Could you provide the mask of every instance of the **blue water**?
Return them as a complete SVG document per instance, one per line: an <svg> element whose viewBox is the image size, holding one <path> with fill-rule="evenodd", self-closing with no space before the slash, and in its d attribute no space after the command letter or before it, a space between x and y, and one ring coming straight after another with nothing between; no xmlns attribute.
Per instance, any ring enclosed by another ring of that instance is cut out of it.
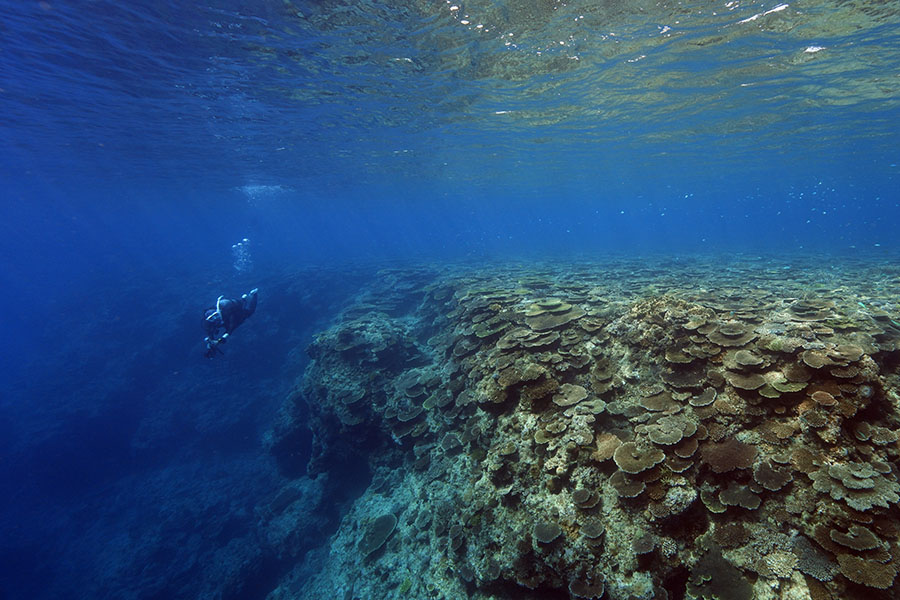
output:
<svg viewBox="0 0 900 600"><path fill-rule="evenodd" d="M253 536L254 510L285 478L263 448L263 436L306 361L302 348L385 262L581 258L611 254L820 253L824 262L847 256L894 256L900 249L900 36L900 8L883 2L545 2L220 2L0 1L0 394L0 598L263 598L284 565L281 558L241 556ZM220 294L238 294L261 287L260 309L215 362L203 359L199 315ZM336 516L326 515L310 531L310 546L323 542ZM246 238L251 263L236 269L233 245ZM257 560L262 566L249 575L239 567Z"/></svg>

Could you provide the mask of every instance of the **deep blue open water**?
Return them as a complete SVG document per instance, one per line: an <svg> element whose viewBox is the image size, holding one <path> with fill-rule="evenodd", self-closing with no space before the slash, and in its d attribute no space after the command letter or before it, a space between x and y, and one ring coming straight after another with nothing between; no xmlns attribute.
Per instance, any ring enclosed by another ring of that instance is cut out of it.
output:
<svg viewBox="0 0 900 600"><path fill-rule="evenodd" d="M355 486L333 484L334 514L310 515L309 541L288 558L268 555L255 536L256 510L286 478L264 447L265 432L307 361L303 348L383 265L416 262L575 259L603 256L756 254L819 256L822 262L900 256L900 5L877 1L787 0L616 2L257 0L216 2L0 0L0 486L0 598L264 598L290 562L327 540ZM214 361L203 357L202 311L221 294L237 296L259 286L260 308Z"/></svg>

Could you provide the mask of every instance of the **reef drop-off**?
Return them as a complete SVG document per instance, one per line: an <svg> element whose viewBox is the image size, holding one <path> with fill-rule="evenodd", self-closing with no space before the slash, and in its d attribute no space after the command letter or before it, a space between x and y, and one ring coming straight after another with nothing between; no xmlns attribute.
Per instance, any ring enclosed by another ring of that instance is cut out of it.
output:
<svg viewBox="0 0 900 600"><path fill-rule="evenodd" d="M301 581L288 575L268 598L607 598L611 600L685 598L730 600L862 598L880 600L900 597L898 438L900 419L900 270L886 261L856 261L823 269L817 260L620 260L600 262L386 269L308 348L312 360L270 434L272 452L286 462L295 430L310 427L315 440L308 473L314 476L351 457L367 462L373 481L348 509L314 577Z"/></svg>

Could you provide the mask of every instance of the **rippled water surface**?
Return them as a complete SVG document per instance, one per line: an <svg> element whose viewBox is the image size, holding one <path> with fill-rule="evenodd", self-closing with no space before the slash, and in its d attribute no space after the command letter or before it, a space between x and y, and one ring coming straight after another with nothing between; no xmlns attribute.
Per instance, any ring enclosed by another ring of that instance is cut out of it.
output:
<svg viewBox="0 0 900 600"><path fill-rule="evenodd" d="M873 1L563 2L510 1L289 2L226 2L208 6L170 2L5 3L2 104L7 144L38 160L69 152L82 169L104 168L128 177L138 170L220 178L228 183L342 181L350 170L358 181L436 180L490 187L493 182L526 189L545 184L548 173L562 181L596 184L631 177L674 177L690 167L695 183L816 168L817 175L848 160L859 161L861 169L889 169L896 156L900 61L900 4Z"/></svg>

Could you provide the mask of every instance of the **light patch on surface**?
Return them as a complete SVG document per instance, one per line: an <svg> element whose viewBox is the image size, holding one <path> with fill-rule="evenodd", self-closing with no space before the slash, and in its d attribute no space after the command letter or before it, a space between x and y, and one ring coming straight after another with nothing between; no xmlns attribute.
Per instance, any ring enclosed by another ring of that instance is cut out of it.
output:
<svg viewBox="0 0 900 600"><path fill-rule="evenodd" d="M782 11L788 8L790 6L787 4L781 4L767 11L760 13L754 15L738 22L742 24L749 22L754 21L763 16Z"/></svg>
<svg viewBox="0 0 900 600"><path fill-rule="evenodd" d="M247 196L250 201L255 201L268 198L273 198L289 190L283 186L277 185L248 184L237 188L236 188Z"/></svg>

